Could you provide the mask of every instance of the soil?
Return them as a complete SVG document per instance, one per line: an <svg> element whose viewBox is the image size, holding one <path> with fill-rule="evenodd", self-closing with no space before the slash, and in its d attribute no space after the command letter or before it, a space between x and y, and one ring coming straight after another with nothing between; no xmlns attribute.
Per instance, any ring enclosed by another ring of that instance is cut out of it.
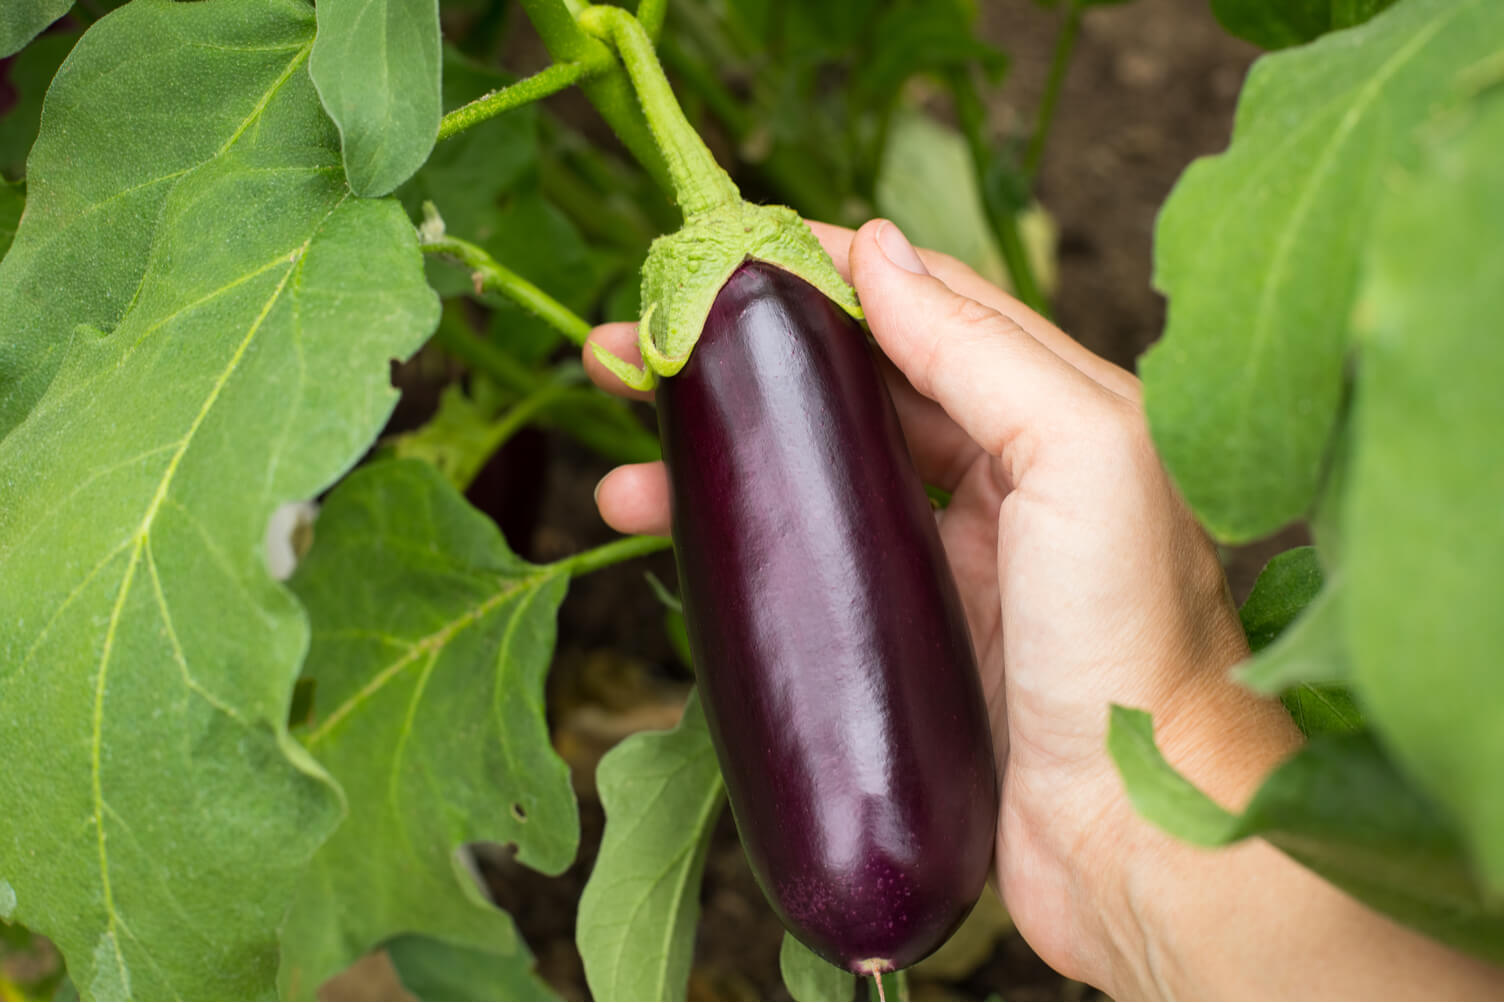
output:
<svg viewBox="0 0 1504 1003"><path fill-rule="evenodd" d="M1055 301L1058 322L1091 349L1128 368L1161 331L1165 306L1150 283L1153 226L1158 209L1188 162L1227 145L1239 86L1257 50L1224 34L1203 0L1139 0L1088 10L1042 168L1039 196L1060 226L1060 282ZM550 681L549 705L558 748L573 765L581 799L582 841L578 862L560 878L544 878L516 864L497 847L479 850L483 873L496 901L512 913L538 960L539 973L566 999L588 998L574 936L574 910L597 851L603 820L592 782L594 763L614 742L640 727L666 727L676 718L689 678L664 637L661 608L642 578L647 570L672 583L672 559L664 556L598 573L576 583L560 615L558 657ZM695 1000L788 999L777 967L781 928L766 906L746 865L728 816L720 822L708 859L690 989ZM610 539L591 503L592 487L609 465L554 435L520 462L545 480L536 529L513 543L534 560L549 560ZM1092 999L1101 995L1050 970L1003 920L993 920L962 970L917 974L909 987L913 998ZM983 4L981 33L1013 55L1010 77L989 106L993 129L1019 134L1028 128L1048 71L1060 13L1023 0ZM1234 595L1242 600L1267 556L1305 540L1299 528L1272 540L1224 554ZM382 998L391 992L390 970L376 966L373 984L329 988L341 998ZM494 503L511 478L495 471L487 475L499 494L481 488L475 501ZM559 110L572 119L577 108L567 101Z"/></svg>

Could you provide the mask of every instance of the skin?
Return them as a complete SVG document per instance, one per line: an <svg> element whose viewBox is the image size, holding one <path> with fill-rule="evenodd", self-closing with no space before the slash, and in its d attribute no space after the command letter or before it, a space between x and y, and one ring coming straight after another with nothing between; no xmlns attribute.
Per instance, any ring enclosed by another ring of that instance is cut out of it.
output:
<svg viewBox="0 0 1504 1003"><path fill-rule="evenodd" d="M976 644L1003 784L995 864L999 890L1021 934L1051 967L1119 998L1504 998L1504 972L1409 931L1356 902L1258 840L1213 852L1179 844L1136 817L1104 748L1110 703L1150 710L1166 758L1223 805L1241 809L1269 770L1296 748L1301 738L1280 705L1235 685L1227 670L1249 654L1215 550L1176 492L1152 448L1136 377L1085 350L1056 327L949 256L913 250L895 225L878 219L855 231L812 223L812 227L863 303L917 468L924 479L953 493L939 525ZM596 488L604 521L623 533L668 533L668 485L661 463L616 468ZM597 327L591 338L626 360L638 359L633 324ZM640 398L602 368L588 349L583 358L593 381L616 394Z"/></svg>

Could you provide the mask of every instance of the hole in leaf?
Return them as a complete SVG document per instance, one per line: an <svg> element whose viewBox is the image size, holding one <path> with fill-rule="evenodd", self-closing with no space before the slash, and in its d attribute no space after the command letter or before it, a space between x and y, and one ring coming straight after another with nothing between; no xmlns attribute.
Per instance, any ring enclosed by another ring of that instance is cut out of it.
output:
<svg viewBox="0 0 1504 1003"><path fill-rule="evenodd" d="M511 811L514 817L520 822L525 822L527 818L527 814L523 806L519 803L514 803L511 807Z"/></svg>

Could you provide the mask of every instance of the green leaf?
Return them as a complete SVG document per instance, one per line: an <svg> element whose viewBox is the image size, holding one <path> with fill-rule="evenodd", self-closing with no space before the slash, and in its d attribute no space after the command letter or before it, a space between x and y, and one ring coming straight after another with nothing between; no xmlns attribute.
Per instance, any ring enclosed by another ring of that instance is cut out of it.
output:
<svg viewBox="0 0 1504 1003"><path fill-rule="evenodd" d="M1343 634L1342 599L1345 589L1341 577L1330 581L1282 632L1277 639L1256 647L1257 655L1239 670L1240 681L1259 692L1276 693L1297 685L1310 683L1327 684L1348 682L1351 674L1350 660Z"/></svg>
<svg viewBox="0 0 1504 1003"><path fill-rule="evenodd" d="M413 219L420 219L423 202L434 202L451 230L483 244L492 237L501 195L535 180L538 157L538 111L529 105L507 113L478 127L453 136L437 146L418 172L396 192ZM443 68L444 108L452 110L512 81L511 76L472 61L453 48L445 48ZM540 240L538 250L553 251Z"/></svg>
<svg viewBox="0 0 1504 1003"><path fill-rule="evenodd" d="M67 12L72 6L73 0L6 0L0 7L0 59L19 51L34 37Z"/></svg>
<svg viewBox="0 0 1504 1003"><path fill-rule="evenodd" d="M901 109L893 115L874 193L878 211L895 222L919 246L940 250L959 258L994 283L1007 283L1007 270L987 222L973 163L964 139L956 131L919 112Z"/></svg>
<svg viewBox="0 0 1504 1003"><path fill-rule="evenodd" d="M12 184L0 177L0 258L4 257L13 240L25 207L25 189L23 184L18 183Z"/></svg>
<svg viewBox="0 0 1504 1003"><path fill-rule="evenodd" d="M1361 24L1393 4L1396 0L1211 0L1212 11L1227 31L1265 49L1277 49L1305 43L1329 32Z"/></svg>
<svg viewBox="0 0 1504 1003"><path fill-rule="evenodd" d="M601 760L596 780L607 822L601 849L579 904L577 939L591 993L598 999L672 1000L685 998L699 904L699 888L710 838L725 793L698 696L692 694L679 724L672 731L638 734L623 741Z"/></svg>
<svg viewBox="0 0 1504 1003"><path fill-rule="evenodd" d="M312 28L310 11L300 0L258 0L240 5L223 0L186 6L165 0L139 0L93 26L53 81L47 97L48 123L28 159L28 213L0 272L0 317L8 330L24 330L25 337L0 337L0 437L17 423L46 390L77 324L109 331L118 324L141 280L167 197L188 176L241 150L292 144L303 136L322 138L323 128L311 115L280 123L280 109L302 108L284 101L266 104L289 85L300 94ZM257 125L274 125L276 135L266 134Z"/></svg>
<svg viewBox="0 0 1504 1003"><path fill-rule="evenodd" d="M340 130L345 168L352 191L364 197L386 195L416 172L434 147L442 114L441 51L438 0L320 0L317 6L318 32L308 69L327 112Z"/></svg>
<svg viewBox="0 0 1504 1003"><path fill-rule="evenodd" d="M315 720L303 743L342 784L348 800L347 818L315 858L285 924L282 981L288 996L311 996L323 981L398 933L418 933L475 951L505 955L519 951L511 918L489 903L457 855L463 844L480 841L516 844L519 861L547 874L558 874L572 862L578 841L578 814L566 764L553 752L544 715L543 685L554 647L556 612L569 583L567 571L528 564L510 552L498 529L429 464L396 459L370 465L349 476L329 498L315 527L315 544L290 583L308 610L313 629L305 676L317 682Z"/></svg>
<svg viewBox="0 0 1504 1003"><path fill-rule="evenodd" d="M27 807L0 814L0 873L14 892L16 917L59 943L81 994L97 997L264 997L274 992L278 925L313 852L338 820L338 795L325 774L286 732L289 700L309 636L302 608L266 571L263 537L279 503L316 496L367 448L395 404L388 363L418 348L438 316L412 229L396 203L352 200L339 168L336 139L303 70L312 37L311 12L301 3L266 0L187 4L139 0L91 28L54 84L20 232L0 271L1 316L23 351L54 337L61 364L37 405L0 444L0 481L9 486L0 519L0 699L0 747L7 751L0 803ZM124 315L110 334L77 325L116 311ZM116 258L132 247L144 259L130 268Z"/></svg>
<svg viewBox="0 0 1504 1003"><path fill-rule="evenodd" d="M1253 652L1257 653L1268 645L1287 628L1321 590L1322 572L1313 547L1297 547L1278 554L1266 564L1239 613L1243 628Z"/></svg>
<svg viewBox="0 0 1504 1003"><path fill-rule="evenodd" d="M55 31L39 37L10 60L9 81L15 92L15 104L0 117L0 173L13 179L24 175L27 155L37 138L44 98L50 82L80 36L77 31Z"/></svg>
<svg viewBox="0 0 1504 1003"><path fill-rule="evenodd" d="M972 18L956 4L931 2L914 6L890 5L876 18L871 30L873 45L856 67L852 86L860 102L880 107L912 76L921 73L980 68L991 80L997 80L1007 68L1008 61L1005 53L978 37L971 24Z"/></svg>
<svg viewBox="0 0 1504 1003"><path fill-rule="evenodd" d="M1313 547L1297 547L1275 556L1262 571L1239 615L1255 657L1238 671L1243 684L1265 692L1282 692L1283 701L1303 734L1355 732L1362 729L1362 716L1348 691L1336 685L1311 685L1312 681L1328 683L1347 679L1347 656L1342 643L1340 619L1335 610L1339 588L1337 579L1322 587L1322 570Z"/></svg>
<svg viewBox="0 0 1504 1003"><path fill-rule="evenodd" d="M828 963L786 932L783 939L779 957L780 971L785 984L794 1000L804 1003L825 1003L829 1001L852 1001L855 990L855 976Z"/></svg>
<svg viewBox="0 0 1504 1003"><path fill-rule="evenodd" d="M533 957L519 939L516 952L505 955L484 952L425 937L407 935L389 942L386 948L404 986L421 1000L476 1001L505 1000L554 1001L560 998L533 972Z"/></svg>
<svg viewBox="0 0 1504 1003"><path fill-rule="evenodd" d="M1504 961L1504 914L1489 906L1473 880L1457 833L1443 809L1409 785L1370 735L1317 735L1269 776L1241 817L1217 806L1169 765L1154 743L1152 722L1146 712L1113 706L1107 745L1134 805L1142 816L1178 838L1206 847L1222 846L1253 836L1260 837L1362 901L1432 936L1493 961Z"/></svg>
<svg viewBox="0 0 1504 1003"><path fill-rule="evenodd" d="M1308 511L1320 483L1342 395L1348 324L1361 257L1382 192L1381 180L1393 163L1414 160L1413 130L1455 87L1468 67L1493 55L1504 42L1504 5L1488 0L1409 0L1358 29L1260 60L1248 76L1229 152L1196 163L1184 174L1160 216L1156 239L1156 285L1170 298L1166 335L1143 359L1144 396L1151 429L1169 469L1202 522L1219 538L1237 542L1264 535Z"/></svg>
<svg viewBox="0 0 1504 1003"><path fill-rule="evenodd" d="M454 486L462 492L467 488L498 446L492 426L503 407L503 400L488 380L472 380L477 392L473 398L459 384L450 384L441 394L437 411L425 424L396 438L392 445L392 454L398 458L420 460L433 466Z"/></svg>
<svg viewBox="0 0 1504 1003"><path fill-rule="evenodd" d="M1504 457L1498 433L1504 426L1504 344L1496 335L1504 309L1504 247L1497 239L1504 220L1504 87L1496 86L1427 129L1429 153L1420 168L1392 180L1379 209L1361 310L1362 348L1354 415L1355 446L1345 508L1343 545L1350 574L1344 612L1355 680L1369 716L1405 767L1460 820L1481 874L1494 892L1504 891L1504 679L1499 669L1504 633L1498 598L1504 590L1504 533L1500 533L1500 508L1504 493Z"/></svg>
<svg viewBox="0 0 1504 1003"><path fill-rule="evenodd" d="M1361 712L1347 688L1336 686L1320 686L1303 683L1282 694L1282 701L1299 729L1306 736L1321 734L1354 734L1364 730L1364 721Z"/></svg>

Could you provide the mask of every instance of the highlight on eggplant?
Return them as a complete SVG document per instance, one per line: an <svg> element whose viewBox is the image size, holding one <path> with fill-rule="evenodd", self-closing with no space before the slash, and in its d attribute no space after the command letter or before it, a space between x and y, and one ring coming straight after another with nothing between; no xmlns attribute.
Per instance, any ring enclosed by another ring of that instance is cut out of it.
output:
<svg viewBox="0 0 1504 1003"><path fill-rule="evenodd" d="M908 455L897 417L860 325L805 280L765 262L747 261L720 288L688 362L657 386L659 425L671 483L672 524L684 605L704 706L741 838L758 882L787 928L813 951L850 972L874 975L907 967L939 947L963 919L983 889L993 852L999 795L991 735L969 631L927 496Z"/></svg>

